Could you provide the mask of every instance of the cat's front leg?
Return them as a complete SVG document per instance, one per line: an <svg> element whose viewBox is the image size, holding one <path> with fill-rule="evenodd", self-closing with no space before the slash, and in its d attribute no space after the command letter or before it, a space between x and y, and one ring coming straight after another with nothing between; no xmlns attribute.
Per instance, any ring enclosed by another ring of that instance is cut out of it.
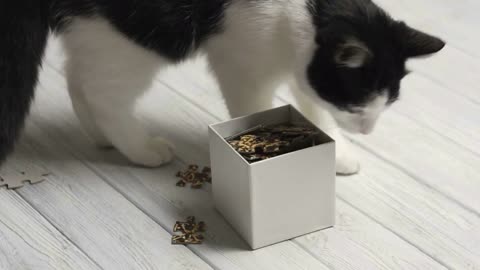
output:
<svg viewBox="0 0 480 270"><path fill-rule="evenodd" d="M342 175L350 175L358 173L360 170L360 164L357 155L352 146L350 141L342 134L339 128L334 129L326 130L324 131L335 140L336 144L336 170L337 174Z"/></svg>
<svg viewBox="0 0 480 270"><path fill-rule="evenodd" d="M152 82L158 70L162 64L167 64L164 59L136 45L115 30L106 22L100 19L77 19L70 24L69 29L64 35L64 42L68 57L67 66L69 73L69 81L76 83L70 84L76 110L85 128L98 141L110 143L131 161L136 164L149 167L156 167L173 160L173 145L162 138L152 138L134 115L134 109L137 99L150 88Z"/></svg>
<svg viewBox="0 0 480 270"><path fill-rule="evenodd" d="M223 66L221 67L215 65L215 61L210 60L211 66L215 73L221 90L231 117L233 118L243 116L262 111L273 108L273 99L275 91L275 87L277 84L266 78L261 76L255 76L251 74L247 74L238 67L234 66L234 62L231 62L232 66L227 67Z"/></svg>
<svg viewBox="0 0 480 270"><path fill-rule="evenodd" d="M97 99L107 101L102 104L92 104L92 112L98 125L108 139L112 142L114 146L132 162L138 165L149 167L156 167L169 162L173 159L173 152L174 148L172 144L166 140L160 137L151 137L145 129L133 115L133 104L119 103L97 97ZM120 112L114 108L122 108Z"/></svg>
<svg viewBox="0 0 480 270"><path fill-rule="evenodd" d="M108 140L123 154L132 162L138 165L149 167L156 167L169 162L173 159L173 145L166 140L160 137L152 138L134 115L134 106L139 90L135 89L131 82L118 83L118 78L115 83L103 80L93 83L85 83L84 85L89 93L87 99L91 114L97 126Z"/></svg>
<svg viewBox="0 0 480 270"><path fill-rule="evenodd" d="M300 92L295 83L291 82L290 86L292 93L297 101L299 110L311 121L313 122L321 129L336 141L336 172L340 175L350 175L358 173L360 169L360 164L357 155L352 146L350 141L344 136L333 118L328 112L312 102L309 97Z"/></svg>
<svg viewBox="0 0 480 270"><path fill-rule="evenodd" d="M84 86L89 93L87 97L88 105L90 109L90 114L103 135L123 154L132 162L138 165L149 167L156 167L162 165L171 161L173 157L173 145L161 137L152 138L136 118L133 113L137 95L130 93L125 93L125 91L138 92L138 90L132 90L128 87L129 83L119 84L101 80L101 82L91 83L85 83Z"/></svg>
<svg viewBox="0 0 480 270"><path fill-rule="evenodd" d="M273 92L274 92L271 88L263 87L258 87L258 88L253 85L245 84L234 85L229 83L227 87L226 84L221 84L224 98L231 117L235 118L237 117L244 116L255 113L270 109L272 108Z"/></svg>
<svg viewBox="0 0 480 270"><path fill-rule="evenodd" d="M93 117L91 109L87 102L82 89L82 81L78 79L78 73L75 69L76 65L70 60L72 59L67 59L66 63L67 79L68 88L71 101L74 111L82 126L84 130L87 134L94 142L98 147L103 148L108 148L113 147L112 143L108 140L101 130L97 125Z"/></svg>

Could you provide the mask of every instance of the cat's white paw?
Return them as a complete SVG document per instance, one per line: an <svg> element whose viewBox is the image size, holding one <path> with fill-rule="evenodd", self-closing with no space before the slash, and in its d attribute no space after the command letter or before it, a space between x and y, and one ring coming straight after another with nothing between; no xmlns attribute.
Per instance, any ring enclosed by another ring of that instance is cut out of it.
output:
<svg viewBox="0 0 480 270"><path fill-rule="evenodd" d="M150 167L157 167L168 163L173 160L174 156L174 145L165 139L160 137L155 137L157 138L153 138L149 141L144 149L138 149L134 154L129 156L129 159L134 163L141 166Z"/></svg>
<svg viewBox="0 0 480 270"><path fill-rule="evenodd" d="M346 138L337 130L337 131L330 133L336 141L337 150L336 153L336 171L338 175L352 175L358 173L360 170L360 164L355 151L352 146L350 141Z"/></svg>
<svg viewBox="0 0 480 270"><path fill-rule="evenodd" d="M360 164L356 156L352 155L345 154L343 155L338 155L336 158L336 171L338 175L352 175L358 173L360 170Z"/></svg>
<svg viewBox="0 0 480 270"><path fill-rule="evenodd" d="M336 130L330 130L329 134L336 142L336 173L339 175L352 175L358 173L360 170L360 164L356 154L352 146L350 141L342 135L338 129Z"/></svg>

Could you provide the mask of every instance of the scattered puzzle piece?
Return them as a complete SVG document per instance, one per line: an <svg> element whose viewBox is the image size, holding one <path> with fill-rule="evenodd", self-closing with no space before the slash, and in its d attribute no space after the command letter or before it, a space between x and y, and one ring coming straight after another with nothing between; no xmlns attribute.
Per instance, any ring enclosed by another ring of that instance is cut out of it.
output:
<svg viewBox="0 0 480 270"><path fill-rule="evenodd" d="M26 182L33 184L39 183L45 180L49 173L45 172L37 171L39 172L0 172L0 187L4 186L8 189L17 189L23 187Z"/></svg>
<svg viewBox="0 0 480 270"><path fill-rule="evenodd" d="M178 181L176 185L180 187L185 187L187 183L191 183L191 188L196 189L198 189L202 187L205 182L211 183L211 169L208 167L204 167L202 171L198 171L199 167L200 166L194 165L190 165L187 170L183 172L181 171L176 174L177 178L178 177L182 179Z"/></svg>
<svg viewBox="0 0 480 270"><path fill-rule="evenodd" d="M206 226L204 222L200 222L196 223L195 221L195 217L191 216L192 217L188 217L186 222L177 221L174 226L173 231L182 233L179 235L172 235L172 244L176 245L180 244L184 245L189 244L200 244L204 241L204 237L198 233L201 232L205 232L205 228Z"/></svg>

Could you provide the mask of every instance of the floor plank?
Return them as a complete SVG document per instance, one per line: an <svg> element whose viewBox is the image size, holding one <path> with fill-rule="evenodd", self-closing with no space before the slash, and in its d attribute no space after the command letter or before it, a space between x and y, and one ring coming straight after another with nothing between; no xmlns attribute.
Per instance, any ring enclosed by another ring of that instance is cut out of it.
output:
<svg viewBox="0 0 480 270"><path fill-rule="evenodd" d="M448 269L425 255L420 251L390 231L386 229L376 221L366 216L341 199L337 199L337 215L335 229L307 235L294 240L328 266L332 269L417 269Z"/></svg>
<svg viewBox="0 0 480 270"><path fill-rule="evenodd" d="M36 270L64 269L81 270L101 269L80 250L59 232L14 191L8 191L0 188L0 269L8 270L15 269Z"/></svg>
<svg viewBox="0 0 480 270"><path fill-rule="evenodd" d="M12 158L12 168L18 170L29 167L32 162L46 169L52 173L47 180L40 184L24 187L18 191L21 196L101 267L107 269L183 269L187 267L191 269L212 269L184 246L171 246L170 241L171 235L138 209L106 183L74 156L64 150L60 144L49 137L50 135L29 122L26 129L26 136L21 140Z"/></svg>
<svg viewBox="0 0 480 270"><path fill-rule="evenodd" d="M480 218L456 204L450 202L433 190L421 185L414 179L386 163L379 161L377 157L367 152L359 150L363 163L363 169L360 175L354 176L349 179L342 179L338 181L338 194L342 199L369 216L439 262L451 269L480 269L480 235L476 233L480 227Z"/></svg>

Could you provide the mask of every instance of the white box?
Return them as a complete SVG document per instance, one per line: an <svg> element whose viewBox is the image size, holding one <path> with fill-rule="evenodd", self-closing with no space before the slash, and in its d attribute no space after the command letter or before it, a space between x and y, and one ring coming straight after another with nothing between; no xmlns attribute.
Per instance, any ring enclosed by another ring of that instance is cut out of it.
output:
<svg viewBox="0 0 480 270"><path fill-rule="evenodd" d="M217 209L238 233L255 249L276 243L319 230L333 226L335 221L335 142L321 130L321 144L313 147L300 150L262 161L250 164L228 144L224 138L232 136L255 126L287 123L305 123L314 126L294 108L290 105L212 125L209 128L212 175L213 181L212 186L215 205Z"/></svg>

